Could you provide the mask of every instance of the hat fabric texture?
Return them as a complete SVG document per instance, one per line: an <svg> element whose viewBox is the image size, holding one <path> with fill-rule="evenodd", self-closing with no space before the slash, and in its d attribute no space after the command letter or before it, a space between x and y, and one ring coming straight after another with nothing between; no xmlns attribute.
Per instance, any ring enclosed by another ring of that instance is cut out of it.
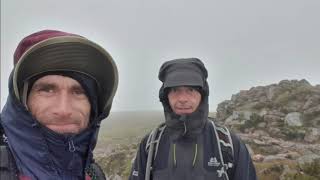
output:
<svg viewBox="0 0 320 180"><path fill-rule="evenodd" d="M53 30L44 30L32 34L24 38L19 44L17 48L14 53L14 64L15 66L20 59L20 58L23 54L26 51L35 44L46 39L54 37L65 36L77 36L81 37L81 36L74 34Z"/></svg>
<svg viewBox="0 0 320 180"><path fill-rule="evenodd" d="M195 58L190 58L186 59L177 59L165 62L161 67L159 73L159 80L163 82L164 89L165 88L169 87L184 86L198 86L202 88L203 88L207 77L207 71L204 66L202 62L199 59Z"/></svg>
<svg viewBox="0 0 320 180"><path fill-rule="evenodd" d="M19 44L14 54L13 84L15 96L20 100L20 94L23 83L33 77L43 73L54 72L74 72L81 73L95 80L98 87L98 101L99 111L109 113L118 84L118 72L115 62L107 51L97 44L81 36L75 34L53 30L44 30L32 34L24 38Z"/></svg>
<svg viewBox="0 0 320 180"><path fill-rule="evenodd" d="M198 86L203 87L203 78L200 73L197 69L191 67L191 65L187 64L183 64L179 66L172 66L168 68L167 74L163 83L165 88L169 87L184 86Z"/></svg>

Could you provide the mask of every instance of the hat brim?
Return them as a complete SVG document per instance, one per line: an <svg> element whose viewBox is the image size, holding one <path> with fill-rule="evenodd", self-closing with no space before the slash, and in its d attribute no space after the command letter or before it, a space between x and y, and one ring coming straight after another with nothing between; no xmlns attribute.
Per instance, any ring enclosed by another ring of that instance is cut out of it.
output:
<svg viewBox="0 0 320 180"><path fill-rule="evenodd" d="M23 82L34 76L45 72L56 71L73 71L86 74L96 80L98 86L100 102L98 107L102 107L101 111L107 111L109 110L118 85L118 72L114 61L110 55L101 47L95 43L85 38L76 36L62 36L47 39L36 44L26 51L15 66L13 77L13 83L15 94L18 99L20 98L19 91L23 85Z"/></svg>
<svg viewBox="0 0 320 180"><path fill-rule="evenodd" d="M191 71L175 71L170 73L169 73L165 79L164 84L164 88L170 87L185 86L196 86L203 87L203 81L202 77L199 73Z"/></svg>

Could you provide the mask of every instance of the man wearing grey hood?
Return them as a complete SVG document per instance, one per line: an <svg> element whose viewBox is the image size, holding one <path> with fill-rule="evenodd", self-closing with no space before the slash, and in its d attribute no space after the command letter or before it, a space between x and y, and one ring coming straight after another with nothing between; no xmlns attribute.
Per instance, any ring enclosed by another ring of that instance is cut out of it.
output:
<svg viewBox="0 0 320 180"><path fill-rule="evenodd" d="M161 67L159 73L159 79L163 83L159 93L159 97L164 109L165 123L156 128L141 141L132 169L129 180L221 180L257 180L254 166L246 147L237 136L229 132L227 128L218 126L212 121L208 119L208 106L209 87L207 81L208 73L203 63L198 58L189 58L187 59L177 59L165 62Z"/></svg>

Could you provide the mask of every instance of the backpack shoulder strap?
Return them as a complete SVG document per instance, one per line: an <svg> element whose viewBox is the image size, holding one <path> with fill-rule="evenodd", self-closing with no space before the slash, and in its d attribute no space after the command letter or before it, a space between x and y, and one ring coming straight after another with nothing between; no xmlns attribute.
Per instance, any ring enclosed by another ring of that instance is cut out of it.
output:
<svg viewBox="0 0 320 180"><path fill-rule="evenodd" d="M219 138L219 142L225 147L230 148L231 152L232 152L231 155L234 156L234 152L233 141L231 137L231 134L229 130L226 126L222 126L215 123L214 124L214 119L210 117L208 118L212 123L213 125L215 130L217 131L218 135L217 137Z"/></svg>
<svg viewBox="0 0 320 180"><path fill-rule="evenodd" d="M92 179L90 180L106 180L105 174L104 173L101 167L95 162L94 162L90 164L89 169L88 167L85 171L87 175Z"/></svg>
<svg viewBox="0 0 320 180"><path fill-rule="evenodd" d="M4 179L7 180L18 180L18 172L15 161L9 148L7 142L7 137L5 136L3 128L1 122L1 118L0 120L0 180Z"/></svg>
<svg viewBox="0 0 320 180"><path fill-rule="evenodd" d="M229 129L223 126L223 127L216 126L216 129L218 133L219 141L223 146L231 149L231 153L233 157L234 155L234 150L233 143Z"/></svg>
<svg viewBox="0 0 320 180"><path fill-rule="evenodd" d="M0 145L6 145L7 143L7 139L4 133L3 126L2 128L1 118L0 121Z"/></svg>
<svg viewBox="0 0 320 180"><path fill-rule="evenodd" d="M18 171L13 157L8 146L4 145L0 145L0 180L4 179L7 180L18 180Z"/></svg>
<svg viewBox="0 0 320 180"><path fill-rule="evenodd" d="M148 139L146 144L145 149L148 154L147 159L146 172L145 179L148 180L150 179L150 172L151 174L153 160L155 159L157 155L158 149L162 135L166 127L167 126L163 123L159 125L159 126L152 130L153 131L149 134Z"/></svg>
<svg viewBox="0 0 320 180"><path fill-rule="evenodd" d="M148 137L147 142L145 148L146 152L149 152L150 147L155 145L154 154L153 160L154 159L155 159L157 155L159 144L160 141L163 133L166 127L167 126L163 123L159 125L159 126L152 130Z"/></svg>
<svg viewBox="0 0 320 180"><path fill-rule="evenodd" d="M223 174L225 175L227 179L229 179L228 176L227 170L231 169L233 166L234 153L233 144L230 132L226 127L216 125L211 118L208 119L211 121L209 121L212 125L215 135L217 142L220 142L217 144L219 153L220 159L222 166L220 170L218 170L218 173L220 177L224 175ZM227 155L230 154L229 156Z"/></svg>

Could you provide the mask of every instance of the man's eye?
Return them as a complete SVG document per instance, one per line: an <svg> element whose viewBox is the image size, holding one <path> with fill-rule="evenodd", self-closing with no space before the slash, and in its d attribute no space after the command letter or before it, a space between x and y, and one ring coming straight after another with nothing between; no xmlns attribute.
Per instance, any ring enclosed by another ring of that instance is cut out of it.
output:
<svg viewBox="0 0 320 180"><path fill-rule="evenodd" d="M74 89L73 93L77 95L84 95L85 93L83 89Z"/></svg>
<svg viewBox="0 0 320 180"><path fill-rule="evenodd" d="M196 90L192 87L188 87L188 89L187 90L192 93L193 92Z"/></svg>
<svg viewBox="0 0 320 180"><path fill-rule="evenodd" d="M50 87L44 88L46 87L42 88L39 88L38 91L41 92L52 93L54 91L53 88L48 88Z"/></svg>
<svg viewBox="0 0 320 180"><path fill-rule="evenodd" d="M171 88L172 93L173 92L177 92L177 88L176 87L172 87L174 88Z"/></svg>

